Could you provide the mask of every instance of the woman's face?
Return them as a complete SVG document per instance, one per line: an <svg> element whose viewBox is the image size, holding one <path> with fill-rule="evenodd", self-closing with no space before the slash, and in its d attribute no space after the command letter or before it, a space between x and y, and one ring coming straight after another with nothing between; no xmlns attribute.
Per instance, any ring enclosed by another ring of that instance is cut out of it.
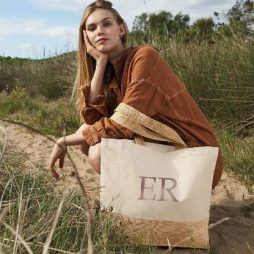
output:
<svg viewBox="0 0 254 254"><path fill-rule="evenodd" d="M111 53L118 50L122 45L122 41L121 43L120 37L125 34L125 30L123 25L118 25L113 15L110 11L103 9L98 9L91 13L88 17L86 21L86 32L89 40L92 45L101 52L106 53Z"/></svg>

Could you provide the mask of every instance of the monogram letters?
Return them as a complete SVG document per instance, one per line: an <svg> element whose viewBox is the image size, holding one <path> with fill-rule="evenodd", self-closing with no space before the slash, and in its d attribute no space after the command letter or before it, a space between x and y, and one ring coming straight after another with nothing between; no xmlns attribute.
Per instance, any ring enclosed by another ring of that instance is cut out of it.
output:
<svg viewBox="0 0 254 254"><path fill-rule="evenodd" d="M142 200L149 200L166 201L171 200L175 202L179 202L178 201L174 193L173 194L173 189L177 186L177 182L176 179L172 178L164 178L158 177L160 178L152 177L140 176L141 180L140 197L137 199ZM159 179L160 189L160 194L158 199L156 199L156 195L154 192L154 186L156 183L157 179ZM170 182L171 186L170 188L166 188L166 183L167 183ZM165 196L165 192L167 193L166 198ZM147 190L146 192L144 191Z"/></svg>

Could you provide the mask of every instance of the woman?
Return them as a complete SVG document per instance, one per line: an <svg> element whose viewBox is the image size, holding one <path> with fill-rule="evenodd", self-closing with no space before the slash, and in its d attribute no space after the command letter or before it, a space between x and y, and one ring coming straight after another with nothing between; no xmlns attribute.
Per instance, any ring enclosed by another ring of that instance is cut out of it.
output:
<svg viewBox="0 0 254 254"><path fill-rule="evenodd" d="M100 172L100 144L101 138L118 138L131 139L134 133L128 129L114 122L110 117L119 103L123 102L150 117L174 129L181 137L189 147L204 146L217 146L217 142L209 123L182 83L156 50L147 46L131 47L127 49L126 44L128 30L124 21L109 1L100 0L89 5L84 12L79 31L79 66L75 90L80 90L80 107L81 119L84 123L76 133L59 139L54 147L50 157L49 169L54 177L58 177L54 167L57 159L62 169L68 145L80 145L81 151L88 155L89 162L98 173ZM213 188L220 179L222 171L222 164L221 155L219 155L213 179Z"/></svg>

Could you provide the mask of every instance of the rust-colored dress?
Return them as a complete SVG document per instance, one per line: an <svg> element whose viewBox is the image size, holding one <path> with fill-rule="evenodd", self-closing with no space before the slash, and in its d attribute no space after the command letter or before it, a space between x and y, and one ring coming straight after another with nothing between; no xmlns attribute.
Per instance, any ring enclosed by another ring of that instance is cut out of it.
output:
<svg viewBox="0 0 254 254"><path fill-rule="evenodd" d="M160 122L169 126L177 132L189 147L208 146L218 146L216 138L210 124L196 103L187 91L185 86L177 77L170 67L161 56L156 49L145 45L141 46L128 48L113 64L116 76L109 85L109 89L116 97L114 109L121 101L135 108L146 115ZM83 87L83 92L81 98L81 120L92 126L84 129L83 134L88 144L93 145L100 142L102 137L107 138L120 138L129 139L133 137L133 132L110 119L109 103L102 88L94 103L90 104L86 103L89 93L89 85ZM219 182L223 169L221 154L219 153L213 180L213 187Z"/></svg>

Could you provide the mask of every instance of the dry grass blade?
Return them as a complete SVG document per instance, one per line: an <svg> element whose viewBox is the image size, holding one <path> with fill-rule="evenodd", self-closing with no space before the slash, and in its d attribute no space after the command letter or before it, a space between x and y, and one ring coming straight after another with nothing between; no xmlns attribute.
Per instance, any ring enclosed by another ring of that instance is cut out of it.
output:
<svg viewBox="0 0 254 254"><path fill-rule="evenodd" d="M176 247L183 242L193 237L193 235L191 235L183 239L174 245L170 245L172 244L170 243L168 237L167 240L168 244L168 248L169 248L166 253L171 253L174 247ZM224 222L230 220L230 218L228 217L225 218L215 223L211 224L210 224L208 228L211 229Z"/></svg>
<svg viewBox="0 0 254 254"><path fill-rule="evenodd" d="M3 249L2 251L2 246L0 244L0 254L4 254Z"/></svg>
<svg viewBox="0 0 254 254"><path fill-rule="evenodd" d="M22 181L22 186L20 194L19 206L18 217L18 222L16 228L15 241L14 243L13 254L17 253L16 252L16 251L18 243L18 238L20 226L21 216L22 206L23 194L22 196L23 190L23 183Z"/></svg>
<svg viewBox="0 0 254 254"><path fill-rule="evenodd" d="M209 229L212 229L218 225L226 221L231 220L229 219L231 218L227 217L223 219L219 221L218 221L215 223L209 225Z"/></svg>
<svg viewBox="0 0 254 254"><path fill-rule="evenodd" d="M47 254L49 249L50 244L53 236L53 234L55 230L58 220L59 217L63 206L65 195L64 195L61 200L57 210L56 216L55 216L51 230L46 240L44 245L42 254Z"/></svg>
<svg viewBox="0 0 254 254"><path fill-rule="evenodd" d="M88 247L87 254L93 254L93 249L92 232L92 217L89 206L88 199L84 185L83 185L77 168L76 165L69 154L68 152L67 155L67 156L70 161L75 172L76 177L79 185L80 187L85 200L84 204L85 206L85 212L87 219L87 229L88 243Z"/></svg>
<svg viewBox="0 0 254 254"><path fill-rule="evenodd" d="M49 247L49 250L56 251L57 253L70 254L76 254L74 253L69 251L63 250L56 248ZM43 247L44 245L44 244L39 242L37 243L33 243L33 245L35 245ZM14 240L3 238L4 241L10 242L14 242ZM9 247L8 245L4 245L7 246ZM0 254L2 254L1 251ZM31 244L30 242L29 244ZM5 244L1 244L3 245Z"/></svg>
<svg viewBox="0 0 254 254"><path fill-rule="evenodd" d="M3 210L1 214L0 215L0 224L1 222L7 213L9 209L9 208L7 205Z"/></svg>
<svg viewBox="0 0 254 254"><path fill-rule="evenodd" d="M4 217L7 213L9 209L9 208L10 207L6 206L0 215L0 224L1 222L2 221ZM0 243L0 254L4 254L3 250L2 249L2 245L4 244Z"/></svg>
<svg viewBox="0 0 254 254"><path fill-rule="evenodd" d="M15 231L15 230L8 225L9 224L3 223L6 228L16 237L17 237L17 238L22 245L23 243L23 245L29 254L33 254L32 250L30 248L23 238L22 239L21 235L16 232Z"/></svg>
<svg viewBox="0 0 254 254"><path fill-rule="evenodd" d="M63 250L55 248L50 247L47 249L54 251L58 252L56 253L70 254L75 254L75 253ZM43 246L43 244L37 244L35 245Z"/></svg>
<svg viewBox="0 0 254 254"><path fill-rule="evenodd" d="M5 254L3 250L2 251L2 246L7 246L1 243L0 246L0 254ZM8 245L8 247L9 247L9 246Z"/></svg>
<svg viewBox="0 0 254 254"><path fill-rule="evenodd" d="M172 248L173 249L171 244L168 238L167 239L168 248L167 253L168 253L172 252Z"/></svg>
<svg viewBox="0 0 254 254"><path fill-rule="evenodd" d="M5 129L4 128L0 126L0 131L2 131L4 133L5 137L4 143L2 151L0 155L0 166L2 161L2 160L6 151L7 145L8 136Z"/></svg>
<svg viewBox="0 0 254 254"><path fill-rule="evenodd" d="M247 247L250 252L250 254L254 254L254 249L251 249L251 248L248 242L246 242Z"/></svg>

